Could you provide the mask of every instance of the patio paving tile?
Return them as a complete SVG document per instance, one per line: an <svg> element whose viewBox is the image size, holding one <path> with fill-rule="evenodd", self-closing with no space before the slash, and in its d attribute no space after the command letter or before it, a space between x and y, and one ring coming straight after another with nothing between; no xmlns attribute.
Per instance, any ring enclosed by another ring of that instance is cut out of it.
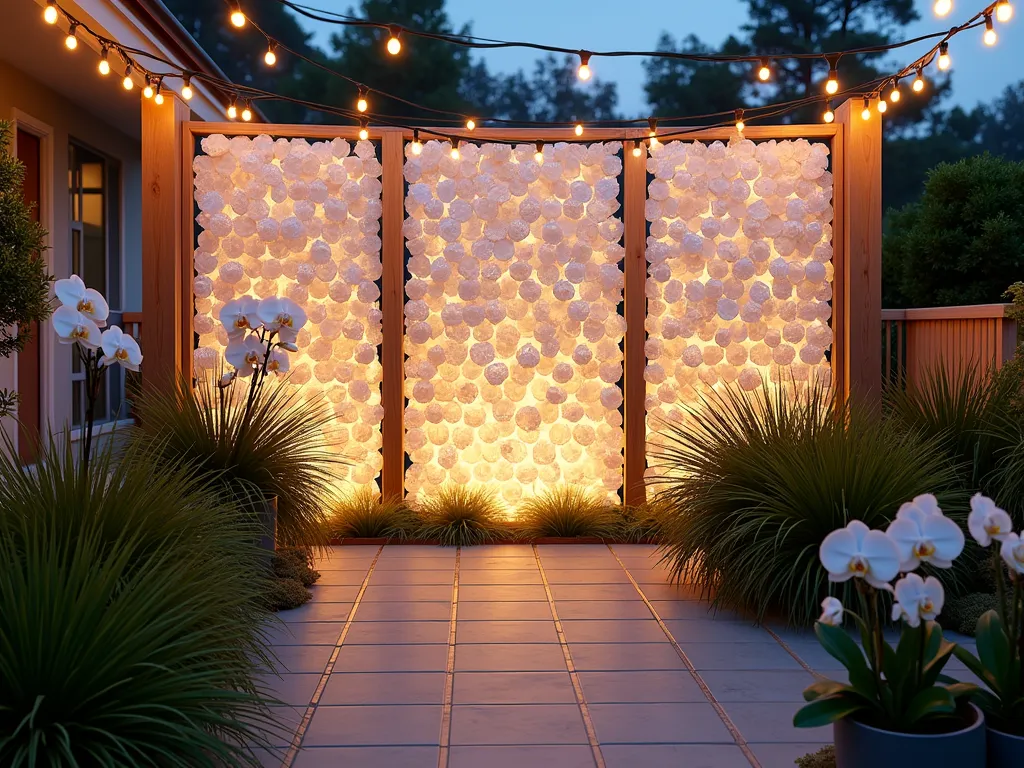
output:
<svg viewBox="0 0 1024 768"><path fill-rule="evenodd" d="M454 561L456 554L456 550L453 546L445 548L430 544L399 544L385 547L381 554L381 560L407 560L421 558L439 560L445 559Z"/></svg>
<svg viewBox="0 0 1024 768"><path fill-rule="evenodd" d="M558 639L553 622L531 621L491 621L487 622L459 622L457 626L456 642L460 644L469 643L557 643Z"/></svg>
<svg viewBox="0 0 1024 768"><path fill-rule="evenodd" d="M304 707L308 705L321 678L323 669L316 673L293 674L287 673L279 676L270 673L258 675L258 685L272 697L289 706Z"/></svg>
<svg viewBox="0 0 1024 768"><path fill-rule="evenodd" d="M651 600L651 604L663 620L678 619L713 619L717 616L710 604L704 601L692 599L679 600ZM732 613L727 614L719 613L718 618L733 619L742 618Z"/></svg>
<svg viewBox="0 0 1024 768"><path fill-rule="evenodd" d="M703 745L691 744L645 745L602 745L602 751L608 768L749 768L749 764L740 749L734 745ZM787 768L794 768L791 761ZM766 764L762 768L770 768Z"/></svg>
<svg viewBox="0 0 1024 768"><path fill-rule="evenodd" d="M360 588L359 584L351 585L323 585L317 584L309 588L317 602L336 603L352 603L356 598Z"/></svg>
<svg viewBox="0 0 1024 768"><path fill-rule="evenodd" d="M610 556L604 557L570 557L542 556L541 561L545 570L611 570L617 568L621 569L616 560Z"/></svg>
<svg viewBox="0 0 1024 768"><path fill-rule="evenodd" d="M305 707L285 706L270 706L270 711L275 723L274 727L268 734L271 747L280 748L289 746L303 716Z"/></svg>
<svg viewBox="0 0 1024 768"><path fill-rule="evenodd" d="M450 597L447 601L384 602L362 603L355 616L355 622L372 621L449 621L451 614L451 604Z"/></svg>
<svg viewBox="0 0 1024 768"><path fill-rule="evenodd" d="M402 672L445 671L448 651L446 645L350 645L345 644L340 651L334 670L338 672Z"/></svg>
<svg viewBox="0 0 1024 768"><path fill-rule="evenodd" d="M552 595L556 601L583 600L637 600L638 596L633 586L628 584L551 584Z"/></svg>
<svg viewBox="0 0 1024 768"><path fill-rule="evenodd" d="M351 672L331 674L320 703L324 705L442 704L445 682L445 671L432 672L389 672L371 673Z"/></svg>
<svg viewBox="0 0 1024 768"><path fill-rule="evenodd" d="M805 671L788 671L766 670L761 671L703 670L700 674L718 700L723 703L735 702L739 703L752 702L803 702L802 691L814 681L814 677Z"/></svg>
<svg viewBox="0 0 1024 768"><path fill-rule="evenodd" d="M543 703L576 704L576 697L568 673L564 672L498 672L492 673L458 672L454 677L453 702L458 705L465 704L532 704Z"/></svg>
<svg viewBox="0 0 1024 768"><path fill-rule="evenodd" d="M598 738L601 744L620 743L733 743L733 739L712 706L706 702L662 703L595 704L590 707Z"/></svg>
<svg viewBox="0 0 1024 768"><path fill-rule="evenodd" d="M762 642L778 646L776 640L762 628L747 622L733 621L722 619L715 620L709 619L665 619L665 624L678 642Z"/></svg>
<svg viewBox="0 0 1024 768"><path fill-rule="evenodd" d="M569 643L588 642L611 643L626 643L667 642L665 635L657 622L652 619L618 620L605 619L607 620L563 620L562 624L565 637Z"/></svg>
<svg viewBox="0 0 1024 768"><path fill-rule="evenodd" d="M460 571L460 590L462 585L538 585L542 584L540 573L534 564L531 568L526 568L513 570L507 569L493 569Z"/></svg>
<svg viewBox="0 0 1024 768"><path fill-rule="evenodd" d="M580 620L613 619L627 620L632 619L648 619L652 617L650 611L639 599L634 601L584 600L557 602L556 609L561 620Z"/></svg>
<svg viewBox="0 0 1024 768"><path fill-rule="evenodd" d="M314 622L342 622L346 620L352 606L352 603L335 603L312 600L297 608L280 612L276 615L285 623Z"/></svg>
<svg viewBox="0 0 1024 768"><path fill-rule="evenodd" d="M580 709L575 705L543 704L539 705L458 705L452 707L451 745L507 745L588 744Z"/></svg>
<svg viewBox="0 0 1024 768"><path fill-rule="evenodd" d="M464 602L460 600L457 617L459 624L466 622L503 620L536 621L551 621L551 610L547 602L534 601L520 602Z"/></svg>
<svg viewBox="0 0 1024 768"><path fill-rule="evenodd" d="M436 745L440 726L442 709L440 705L406 705L398 706L382 705L378 706L322 706L318 708L306 733L304 744L311 746L335 746Z"/></svg>
<svg viewBox="0 0 1024 768"><path fill-rule="evenodd" d="M607 671L666 670L685 669L684 665L670 644L666 643L618 644L572 643L570 649L576 669Z"/></svg>
<svg viewBox="0 0 1024 768"><path fill-rule="evenodd" d="M460 644L456 646L455 657L455 672L542 671L562 671L566 669L564 656L560 646L556 644Z"/></svg>
<svg viewBox="0 0 1024 768"><path fill-rule="evenodd" d="M579 677L586 701L591 704L610 703L652 703L705 702L705 697L689 671L580 671Z"/></svg>
<svg viewBox="0 0 1024 768"><path fill-rule="evenodd" d="M409 644L447 644L449 637L450 629L448 621L383 621L379 622L353 622L345 641L345 645L386 645Z"/></svg>
<svg viewBox="0 0 1024 768"><path fill-rule="evenodd" d="M375 571L402 570L431 570L441 572L451 572L454 568L454 557L448 558L413 557L406 559L392 558L378 561Z"/></svg>
<svg viewBox="0 0 1024 768"><path fill-rule="evenodd" d="M454 568L441 570L375 570L371 578L371 585L376 586L444 585L451 589L454 577Z"/></svg>
<svg viewBox="0 0 1024 768"><path fill-rule="evenodd" d="M363 602L410 602L451 600L452 587L446 584L434 585L395 585L391 586L375 585L371 582L363 595Z"/></svg>
<svg viewBox="0 0 1024 768"><path fill-rule="evenodd" d="M777 644L741 642L680 642L681 647L698 671L703 670L797 670L802 669L795 659Z"/></svg>
<svg viewBox="0 0 1024 768"><path fill-rule="evenodd" d="M536 569L536 560L532 554L517 557L497 555L489 555L476 557L468 556L464 550L460 559L460 570L470 571L500 569L510 570L531 568Z"/></svg>
<svg viewBox="0 0 1024 768"><path fill-rule="evenodd" d="M830 742L832 738L832 726L825 726L817 728L797 728L792 725L792 717L803 704L802 702L783 702L766 706L760 703L729 703L723 705L727 713L744 736L748 742Z"/></svg>
<svg viewBox="0 0 1024 768"><path fill-rule="evenodd" d="M826 743L831 743L831 737L828 742L820 743L813 742L797 743L749 743L750 747L761 764L763 768L793 768L796 759L804 755L818 751Z"/></svg>
<svg viewBox="0 0 1024 768"><path fill-rule="evenodd" d="M397 747L375 747L324 747L303 749L296 760L294 768L337 768L341 766L348 768L415 768L437 768L439 748L435 746Z"/></svg>
<svg viewBox="0 0 1024 768"><path fill-rule="evenodd" d="M620 568L607 568L594 570L586 569L546 569L546 576L550 584L582 584L586 585L595 584L629 584L628 575Z"/></svg>
<svg viewBox="0 0 1024 768"><path fill-rule="evenodd" d="M456 746L451 748L448 768L480 768L484 765L488 768L522 768L526 766L535 766L539 768L594 768L594 759L590 747L581 745L548 745L546 746Z"/></svg>
<svg viewBox="0 0 1024 768"><path fill-rule="evenodd" d="M344 621L332 621L328 622L295 622L270 625L267 629L268 640L272 646L307 645L335 645L344 625Z"/></svg>
<svg viewBox="0 0 1024 768"><path fill-rule="evenodd" d="M542 585L460 585L459 594L459 600L468 602L479 601L489 602L498 601L520 602L525 601L546 601L547 597Z"/></svg>
<svg viewBox="0 0 1024 768"><path fill-rule="evenodd" d="M278 647L273 650L277 658L276 671L282 673L322 673L333 650L332 646L322 645L291 645Z"/></svg>
<svg viewBox="0 0 1024 768"><path fill-rule="evenodd" d="M701 595L700 589L692 585L682 584L670 584L660 579L658 582L645 584L641 587L647 599L651 601L676 600L701 600Z"/></svg>
<svg viewBox="0 0 1024 768"><path fill-rule="evenodd" d="M363 568L356 570L323 570L316 584L317 587L328 586L332 586L353 585L357 586L361 585L366 575L368 568Z"/></svg>

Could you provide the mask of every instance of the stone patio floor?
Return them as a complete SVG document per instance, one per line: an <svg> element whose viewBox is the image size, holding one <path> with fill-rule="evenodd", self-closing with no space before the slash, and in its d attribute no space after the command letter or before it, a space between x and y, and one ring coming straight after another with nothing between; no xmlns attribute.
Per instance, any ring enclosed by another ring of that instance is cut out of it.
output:
<svg viewBox="0 0 1024 768"><path fill-rule="evenodd" d="M831 739L831 729L796 730L790 722L814 670L838 677L838 664L821 649L812 634L757 626L740 616L712 612L692 589L671 585L647 545L499 545L446 550L429 545L337 546L318 567L322 574L309 604L283 613L271 633L283 674L266 682L287 706L279 711L292 735L279 738L280 753L262 756L267 766L374 768L658 768L665 766L692 768L782 768Z"/></svg>

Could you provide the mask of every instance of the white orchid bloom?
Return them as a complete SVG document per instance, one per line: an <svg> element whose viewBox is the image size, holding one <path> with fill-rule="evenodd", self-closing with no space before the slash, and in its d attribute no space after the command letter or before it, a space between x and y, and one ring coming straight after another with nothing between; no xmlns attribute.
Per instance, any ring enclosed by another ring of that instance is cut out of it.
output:
<svg viewBox="0 0 1024 768"><path fill-rule="evenodd" d="M271 352L267 366L267 370L276 374L284 374L289 370L290 362L287 353L279 349L276 349Z"/></svg>
<svg viewBox="0 0 1024 768"><path fill-rule="evenodd" d="M852 578L862 578L873 587L887 590L892 589L888 583L898 574L900 562L899 548L884 532L870 529L860 520L852 520L847 527L832 532L825 537L819 549L819 556L822 564L829 573L829 580L833 582L844 582Z"/></svg>
<svg viewBox="0 0 1024 768"><path fill-rule="evenodd" d="M260 327L258 312L259 301L250 296L244 296L237 299L227 302L221 310L219 314L220 321L226 329L229 339L237 339L242 337L248 329L254 330Z"/></svg>
<svg viewBox="0 0 1024 768"><path fill-rule="evenodd" d="M934 620L941 611L944 604L944 591L940 581L932 575L923 580L918 574L910 573L895 583L895 601L892 608L892 621L904 619L910 627L919 627L921 620Z"/></svg>
<svg viewBox="0 0 1024 768"><path fill-rule="evenodd" d="M994 541L1004 541L1012 532L1012 521L1010 517L1004 510L997 507L992 499L977 492L970 501L971 511L968 518L968 530L978 543L985 548Z"/></svg>
<svg viewBox="0 0 1024 768"><path fill-rule="evenodd" d="M75 274L66 279L57 280L54 285L55 294L64 307L69 307L81 313L92 321L99 327L105 326L109 311L108 304L102 295L95 289L87 288L81 278Z"/></svg>
<svg viewBox="0 0 1024 768"><path fill-rule="evenodd" d="M87 349L93 350L99 346L101 341L101 331L94 321L72 306L61 306L54 311L51 319L60 343L65 344L79 343Z"/></svg>
<svg viewBox="0 0 1024 768"><path fill-rule="evenodd" d="M834 597L827 597L822 601L821 606L823 611L818 620L820 623L832 626L838 626L842 625L844 608L840 600Z"/></svg>
<svg viewBox="0 0 1024 768"><path fill-rule="evenodd" d="M279 334L280 340L286 342L295 342L299 331L307 321L307 316L304 310L297 304L289 299L280 297L272 297L260 301L257 314L264 327Z"/></svg>
<svg viewBox="0 0 1024 768"><path fill-rule="evenodd" d="M897 519L909 513L919 513L925 515L942 515L942 511L938 504L937 498L932 494L924 494L914 497L913 501L902 504L897 513Z"/></svg>
<svg viewBox="0 0 1024 768"><path fill-rule="evenodd" d="M282 349L290 352L295 353L299 351L298 347L295 343L289 342L280 342L278 346Z"/></svg>
<svg viewBox="0 0 1024 768"><path fill-rule="evenodd" d="M233 371L231 372L223 373L218 383L218 387L223 389L231 385L237 376L237 372Z"/></svg>
<svg viewBox="0 0 1024 768"><path fill-rule="evenodd" d="M901 507L896 519L888 526L887 534L897 545L900 551L900 570L905 573L915 570L923 561L940 568L952 567L952 561L961 554L965 543L965 537L959 526L941 513L936 503L933 512L923 511L929 508L910 503Z"/></svg>
<svg viewBox="0 0 1024 768"><path fill-rule="evenodd" d="M1024 575L1024 540L1015 533L1009 533L1002 541L1000 549L1000 554L1007 565L1016 575Z"/></svg>
<svg viewBox="0 0 1024 768"><path fill-rule="evenodd" d="M143 358L139 345L134 338L125 333L117 326L113 326L103 331L100 345L104 353L100 362L106 366L118 363L128 370L138 371Z"/></svg>
<svg viewBox="0 0 1024 768"><path fill-rule="evenodd" d="M266 349L257 336L251 334L244 339L230 341L225 351L225 358L230 365L235 368L239 377L247 377L252 375L255 368L261 365L266 353Z"/></svg>

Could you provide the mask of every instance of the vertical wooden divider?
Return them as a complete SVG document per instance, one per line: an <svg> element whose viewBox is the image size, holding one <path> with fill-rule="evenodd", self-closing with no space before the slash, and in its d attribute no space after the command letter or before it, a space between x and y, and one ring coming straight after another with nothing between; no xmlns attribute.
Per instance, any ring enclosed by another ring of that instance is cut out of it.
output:
<svg viewBox="0 0 1024 768"><path fill-rule="evenodd" d="M642 152L639 158L632 155L632 142L626 141L623 148L624 182L624 204L623 208L625 253L624 276L624 312L626 323L624 361L624 500L627 505L643 504L646 499L644 476L646 465L646 384L644 378L645 365L646 273L646 227L645 208L647 177L646 172L647 151Z"/></svg>
<svg viewBox="0 0 1024 768"><path fill-rule="evenodd" d="M382 424L383 460L381 484L383 498L402 497L404 493L405 454L404 449L404 335L403 320L404 298L404 244L402 230L404 215L404 141L400 129L384 129L382 133L382 288L383 338L381 360L383 372L382 387L382 401L384 416Z"/></svg>

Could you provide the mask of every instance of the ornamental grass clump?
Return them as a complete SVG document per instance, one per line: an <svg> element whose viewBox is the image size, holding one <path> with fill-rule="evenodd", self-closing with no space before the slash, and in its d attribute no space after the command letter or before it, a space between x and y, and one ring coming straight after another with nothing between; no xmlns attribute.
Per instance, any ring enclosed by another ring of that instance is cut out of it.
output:
<svg viewBox="0 0 1024 768"><path fill-rule="evenodd" d="M394 498L382 499L380 493L372 488L362 488L338 501L332 510L328 524L329 537L334 538L380 538L404 540L415 534L420 521L404 500L398 497Z"/></svg>
<svg viewBox="0 0 1024 768"><path fill-rule="evenodd" d="M464 546L488 543L504 537L508 529L503 517L503 511L495 495L486 489L456 485L448 485L440 488L436 494L420 502L419 507L421 522L417 537L425 540L437 541L443 546Z"/></svg>
<svg viewBox="0 0 1024 768"><path fill-rule="evenodd" d="M0 689L0 764L7 766L58 765L110 765L203 767L255 765L250 749L282 735L257 684L257 674L271 665L263 635L267 614L263 603L265 566L249 520L234 507L221 505L202 474L185 467L153 470L150 456L136 452L117 464L107 450L96 453L87 474L80 473L69 447L46 446L40 461L31 468L17 463L9 439L0 455Z"/></svg>
<svg viewBox="0 0 1024 768"><path fill-rule="evenodd" d="M698 584L718 605L750 611L760 618L774 612L797 624L810 624L828 587L816 564L816 550L824 535L855 518L869 525L887 525L901 501L938 488L939 500L951 507L965 495L957 490L955 473L942 453L938 437L929 438L882 421L867 412L841 404L830 392L816 385L799 390L784 386L747 393L731 388L706 395L701 402L686 409L684 420L667 428L665 442L652 450L652 461L660 463L665 473L653 486L663 510L660 533L664 559L676 578ZM943 576L955 586L959 571ZM853 597L844 590L842 599Z"/></svg>
<svg viewBox="0 0 1024 768"><path fill-rule="evenodd" d="M518 533L521 537L529 539L548 537L574 538L583 537L596 537L604 539L616 539L621 532L621 519L607 501L582 486L565 485L553 488L540 495L531 498L520 504L517 522Z"/></svg>

